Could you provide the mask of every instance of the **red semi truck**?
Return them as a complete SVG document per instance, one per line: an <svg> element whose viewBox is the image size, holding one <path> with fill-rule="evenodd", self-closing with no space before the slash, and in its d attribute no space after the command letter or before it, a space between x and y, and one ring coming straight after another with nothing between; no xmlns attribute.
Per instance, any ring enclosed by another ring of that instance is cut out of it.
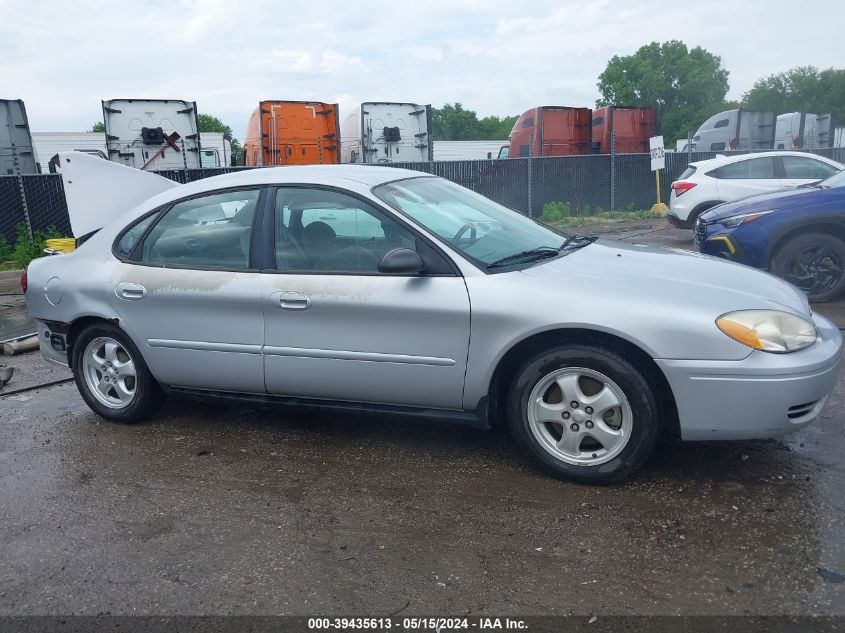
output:
<svg viewBox="0 0 845 633"><path fill-rule="evenodd" d="M586 154L590 152L591 138L591 109L559 106L543 106L530 109L518 118L509 137L509 145L502 148L500 156L514 159L532 156L557 156Z"/></svg>
<svg viewBox="0 0 845 633"><path fill-rule="evenodd" d="M615 131L614 153L649 153L649 139L655 135L655 117L653 108L647 107L629 107L611 106L595 109L592 115L592 149L594 153L603 154L611 154L611 134Z"/></svg>

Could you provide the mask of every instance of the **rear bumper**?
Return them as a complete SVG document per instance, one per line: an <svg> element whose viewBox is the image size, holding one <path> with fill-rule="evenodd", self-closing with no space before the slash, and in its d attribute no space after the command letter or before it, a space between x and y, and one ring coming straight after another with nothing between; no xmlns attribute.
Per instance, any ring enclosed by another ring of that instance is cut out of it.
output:
<svg viewBox="0 0 845 633"><path fill-rule="evenodd" d="M681 219L678 215L673 213L671 209L667 215L668 222L676 228L689 229L693 228L693 223L688 221L687 219Z"/></svg>
<svg viewBox="0 0 845 633"><path fill-rule="evenodd" d="M819 334L819 340L810 348L789 354L773 354L756 351L741 361L657 360L673 391L678 410L682 438L686 440L732 440L766 438L785 434L804 427L816 418L836 383L842 352L842 338L839 330L823 317L813 315Z"/></svg>

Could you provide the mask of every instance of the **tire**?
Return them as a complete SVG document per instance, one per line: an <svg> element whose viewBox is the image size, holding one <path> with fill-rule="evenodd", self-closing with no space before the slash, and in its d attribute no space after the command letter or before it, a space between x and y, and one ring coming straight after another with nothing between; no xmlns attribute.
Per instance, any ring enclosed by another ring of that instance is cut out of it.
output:
<svg viewBox="0 0 845 633"><path fill-rule="evenodd" d="M106 323L97 323L89 326L82 330L73 345L73 372L78 390L88 406L100 416L113 422L130 424L146 420L164 401L164 393L150 372L137 347L125 333L116 326Z"/></svg>
<svg viewBox="0 0 845 633"><path fill-rule="evenodd" d="M811 232L797 235L779 247L772 260L770 268L771 272L791 283L807 294L810 301L823 302L833 299L845 290L845 242L830 234Z"/></svg>
<svg viewBox="0 0 845 633"><path fill-rule="evenodd" d="M622 354L603 346L583 343L561 344L529 358L516 373L508 395L508 424L514 438L542 468L558 478L581 483L606 484L624 479L641 467L651 454L661 433L660 411L653 386L638 367Z"/></svg>

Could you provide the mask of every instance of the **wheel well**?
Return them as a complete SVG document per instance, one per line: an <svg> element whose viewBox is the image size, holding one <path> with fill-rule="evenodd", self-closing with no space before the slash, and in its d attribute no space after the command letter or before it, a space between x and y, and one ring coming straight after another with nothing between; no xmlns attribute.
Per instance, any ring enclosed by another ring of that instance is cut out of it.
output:
<svg viewBox="0 0 845 633"><path fill-rule="evenodd" d="M680 437L680 430L676 404L672 390L663 372L648 353L629 341L609 333L579 328L569 328L548 331L536 334L521 341L508 350L500 360L494 372L489 389L490 421L494 424L500 424L503 420L506 387L513 379L522 362L527 358L553 345L564 343L582 343L603 345L621 352L643 372L647 379L654 387L666 427L674 437Z"/></svg>
<svg viewBox="0 0 845 633"><path fill-rule="evenodd" d="M709 201L700 203L690 212L688 220L691 222L694 222L696 218L704 212L718 205L724 203L721 201Z"/></svg>
<svg viewBox="0 0 845 633"><path fill-rule="evenodd" d="M108 319L100 317L90 316L85 316L77 319L70 323L65 336L67 351L68 366L72 369L73 357L73 347L77 337L87 326L97 323L103 323L116 324L118 319Z"/></svg>
<svg viewBox="0 0 845 633"><path fill-rule="evenodd" d="M771 269L772 260L778 252L784 245L788 241L799 235L815 232L820 232L830 234L845 242L845 226L837 223L827 222L816 222L811 224L797 226L780 235L770 247L765 263L768 268Z"/></svg>

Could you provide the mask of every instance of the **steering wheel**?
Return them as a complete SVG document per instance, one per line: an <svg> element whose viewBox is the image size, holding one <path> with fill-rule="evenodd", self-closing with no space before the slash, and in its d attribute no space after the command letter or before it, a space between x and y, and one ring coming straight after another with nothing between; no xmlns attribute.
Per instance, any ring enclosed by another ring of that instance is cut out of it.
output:
<svg viewBox="0 0 845 633"><path fill-rule="evenodd" d="M462 239L465 233L469 232L469 240L467 245L472 245L479 239L477 236L477 229L475 225L469 223L462 225L450 241L456 244Z"/></svg>

